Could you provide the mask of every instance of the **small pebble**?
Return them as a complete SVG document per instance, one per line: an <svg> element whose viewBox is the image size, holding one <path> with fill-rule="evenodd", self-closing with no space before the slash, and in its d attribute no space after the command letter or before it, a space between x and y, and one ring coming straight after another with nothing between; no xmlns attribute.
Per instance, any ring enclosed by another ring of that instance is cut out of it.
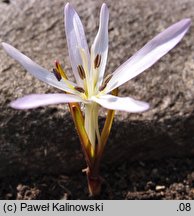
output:
<svg viewBox="0 0 194 216"><path fill-rule="evenodd" d="M165 190L165 186L159 185L157 185L155 189L156 191L160 191Z"/></svg>

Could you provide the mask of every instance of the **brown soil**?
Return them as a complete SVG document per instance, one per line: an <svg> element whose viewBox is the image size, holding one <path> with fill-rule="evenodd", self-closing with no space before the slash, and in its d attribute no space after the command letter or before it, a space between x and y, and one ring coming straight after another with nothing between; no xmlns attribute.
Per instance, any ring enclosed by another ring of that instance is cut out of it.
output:
<svg viewBox="0 0 194 216"><path fill-rule="evenodd" d="M131 164L124 163L117 167L102 167L102 174L106 180L103 186L103 190L101 196L94 199L135 199L139 200L146 199L194 199L194 171L193 173L194 162L194 158L184 158L180 159L174 158L158 161L141 161ZM71 175L62 174L57 176L46 176L48 175L34 177L32 176L23 176L16 178L5 178L0 180L0 199L76 199L91 199L88 195L85 175L80 173L75 173Z"/></svg>

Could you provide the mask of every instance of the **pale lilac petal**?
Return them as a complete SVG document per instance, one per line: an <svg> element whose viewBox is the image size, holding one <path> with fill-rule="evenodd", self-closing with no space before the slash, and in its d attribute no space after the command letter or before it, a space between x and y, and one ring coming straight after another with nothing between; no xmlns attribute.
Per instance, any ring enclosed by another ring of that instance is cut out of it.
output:
<svg viewBox="0 0 194 216"><path fill-rule="evenodd" d="M83 81L81 80L77 70L78 65L83 65L82 59L80 53L80 49L84 50L89 64L90 62L90 58L89 51L87 43L83 26L81 21L77 13L72 6L68 3L65 5L64 12L64 19L66 36L69 54L72 67L73 71L76 81L79 85L83 87ZM88 67L87 70L89 69Z"/></svg>
<svg viewBox="0 0 194 216"><path fill-rule="evenodd" d="M104 3L103 3L101 8L100 17L99 29L91 49L92 53L92 65L94 68L94 61L97 55L100 55L101 57L100 65L97 72L98 77L96 77L98 80L97 86L101 85L105 70L106 62L107 62L108 48L108 28L109 12L106 4ZM94 69L93 71L95 71Z"/></svg>
<svg viewBox="0 0 194 216"><path fill-rule="evenodd" d="M184 19L180 21L171 26L150 41L141 49L134 55L119 67L113 74L113 76L107 85L107 87L105 91L107 93L121 85L139 74L150 67L151 66L164 55L169 51L181 40L188 30L191 24L191 20L189 19Z"/></svg>
<svg viewBox="0 0 194 216"><path fill-rule="evenodd" d="M30 58L23 54L18 50L9 44L3 42L2 45L5 51L13 58L17 61L31 74L40 80L47 83L48 84L62 90L66 91L70 93L75 93L75 90L71 89L65 84L63 80L59 81L56 78L52 73L47 70L31 60ZM73 86L75 86L75 84L71 82L67 82Z"/></svg>
<svg viewBox="0 0 194 216"><path fill-rule="evenodd" d="M103 95L99 97L92 97L91 100L94 101L104 107L108 109L115 110L124 111L134 113L146 111L148 108L149 110L149 105L148 103L136 100L133 99L129 97L119 97L107 94L108 95Z"/></svg>
<svg viewBox="0 0 194 216"><path fill-rule="evenodd" d="M48 105L64 103L79 102L80 102L83 100L77 96L69 94L31 94L18 99L10 103L10 105L12 108L19 109L30 109Z"/></svg>

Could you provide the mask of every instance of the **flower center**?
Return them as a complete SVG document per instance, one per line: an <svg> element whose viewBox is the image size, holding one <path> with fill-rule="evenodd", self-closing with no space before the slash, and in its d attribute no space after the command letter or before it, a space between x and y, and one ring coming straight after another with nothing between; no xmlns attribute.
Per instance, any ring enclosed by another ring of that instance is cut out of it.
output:
<svg viewBox="0 0 194 216"><path fill-rule="evenodd" d="M94 54L92 51L91 56L91 60L92 58L91 64L88 64L89 61L88 61L86 53L84 49L81 48L79 49L82 62L82 64L77 65L77 72L79 76L82 81L82 86L77 86L73 85L69 80L68 82L68 78L65 72L57 60L55 63L55 67L52 72L55 76L58 81L61 81L62 78L63 80L71 90L75 91L75 94L78 95L85 100L89 100L93 96L98 96L99 94L103 94L103 92L111 78L112 78L112 74L107 75L101 84L99 77L100 71L100 67L102 63L102 58L100 54L97 54L94 58Z"/></svg>

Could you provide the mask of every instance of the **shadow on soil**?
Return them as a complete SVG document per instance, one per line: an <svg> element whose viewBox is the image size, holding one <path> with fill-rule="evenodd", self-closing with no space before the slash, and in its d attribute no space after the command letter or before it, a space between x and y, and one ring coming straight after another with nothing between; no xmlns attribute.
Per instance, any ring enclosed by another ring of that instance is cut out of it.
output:
<svg viewBox="0 0 194 216"><path fill-rule="evenodd" d="M87 192L86 177L80 172L85 166L78 138L69 114L63 114L55 108L39 109L28 111L14 111L10 109L1 110L1 129L0 127L1 140L0 153L1 151L0 165L1 176L0 185L0 199L89 199ZM108 143L102 165L102 175L108 183L104 184L104 192L100 198L105 199L164 199L193 198L194 176L194 141L194 112L188 118L172 118L162 123L146 121L115 121L112 130ZM101 126L105 119L100 119ZM179 190L175 187L182 187ZM182 185L177 186L178 182ZM164 187L159 188L160 184Z"/></svg>

